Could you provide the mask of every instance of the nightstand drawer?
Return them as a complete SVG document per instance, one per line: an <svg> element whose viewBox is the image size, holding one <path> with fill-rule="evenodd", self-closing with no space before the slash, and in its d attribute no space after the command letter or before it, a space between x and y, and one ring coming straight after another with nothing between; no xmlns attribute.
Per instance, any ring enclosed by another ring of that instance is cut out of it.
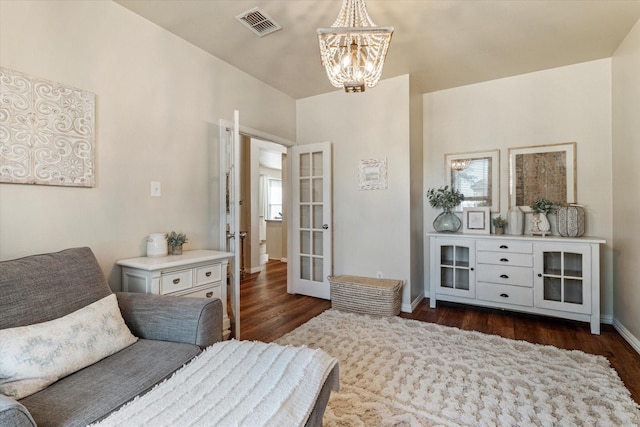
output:
<svg viewBox="0 0 640 427"><path fill-rule="evenodd" d="M215 298L222 299L221 292L221 286L220 285L198 290L193 292L180 295L180 296L184 297L207 298Z"/></svg>
<svg viewBox="0 0 640 427"><path fill-rule="evenodd" d="M215 264L202 267L196 268L196 281L195 286L208 283L219 281L221 278L221 264Z"/></svg>
<svg viewBox="0 0 640 427"><path fill-rule="evenodd" d="M528 242L521 242L509 240L495 240L479 240L476 245L478 251L483 251L506 252L526 253L531 254L533 251L533 247L532 243Z"/></svg>
<svg viewBox="0 0 640 427"><path fill-rule="evenodd" d="M483 264L506 265L526 267L533 267L533 257L531 254L515 253L504 253L496 252L478 251L477 256L477 262Z"/></svg>
<svg viewBox="0 0 640 427"><path fill-rule="evenodd" d="M477 268L477 280L481 282L487 282L520 286L527 287L533 287L533 269L526 267L494 265L488 264L479 264Z"/></svg>
<svg viewBox="0 0 640 427"><path fill-rule="evenodd" d="M187 270L182 270L161 275L160 282L160 294L166 294L171 293L192 287L192 270L191 269Z"/></svg>
<svg viewBox="0 0 640 427"><path fill-rule="evenodd" d="M532 307L533 305L533 288L487 283L477 283L477 299L480 300L516 305Z"/></svg>

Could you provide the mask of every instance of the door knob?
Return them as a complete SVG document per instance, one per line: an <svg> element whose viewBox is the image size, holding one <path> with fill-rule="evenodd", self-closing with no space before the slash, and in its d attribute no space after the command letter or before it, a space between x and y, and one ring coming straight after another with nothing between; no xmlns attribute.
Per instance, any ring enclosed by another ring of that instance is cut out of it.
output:
<svg viewBox="0 0 640 427"><path fill-rule="evenodd" d="M322 228L326 230L329 228L328 224L323 224Z"/></svg>

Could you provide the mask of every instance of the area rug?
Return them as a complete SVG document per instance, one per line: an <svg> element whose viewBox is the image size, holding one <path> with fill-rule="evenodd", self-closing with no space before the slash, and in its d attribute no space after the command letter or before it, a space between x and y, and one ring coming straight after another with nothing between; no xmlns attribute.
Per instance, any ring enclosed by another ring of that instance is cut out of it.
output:
<svg viewBox="0 0 640 427"><path fill-rule="evenodd" d="M628 391L605 357L546 346L397 317L379 317L328 310L276 341L280 344L305 345L312 348L321 348L339 360L341 391L332 393L324 419L324 426L640 426L640 407L632 399Z"/></svg>

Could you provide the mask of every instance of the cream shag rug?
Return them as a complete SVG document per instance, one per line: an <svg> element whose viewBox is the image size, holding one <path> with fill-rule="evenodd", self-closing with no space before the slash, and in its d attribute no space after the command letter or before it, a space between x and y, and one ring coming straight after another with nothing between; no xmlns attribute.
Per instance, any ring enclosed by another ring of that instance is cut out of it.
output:
<svg viewBox="0 0 640 427"><path fill-rule="evenodd" d="M314 348L321 348L339 360L341 380L341 392L333 392L323 420L326 426L640 426L640 407L633 400L615 371L604 357L523 342L485 334L395 317L386 318L329 310L276 341L281 344L305 345Z"/></svg>

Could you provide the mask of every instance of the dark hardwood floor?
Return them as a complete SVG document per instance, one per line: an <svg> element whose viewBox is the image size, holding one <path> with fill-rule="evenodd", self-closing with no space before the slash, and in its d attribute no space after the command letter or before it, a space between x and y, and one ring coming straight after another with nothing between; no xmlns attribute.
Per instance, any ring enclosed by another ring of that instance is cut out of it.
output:
<svg viewBox="0 0 640 427"><path fill-rule="evenodd" d="M640 356L611 325L602 325L601 335L591 335L588 323L570 321L566 320L439 302L437 308L431 310L425 298L412 313L401 313L401 317L502 336L507 338L525 341L605 356L630 391L635 401L640 403ZM270 261L262 272L246 276L241 285L241 336L243 340L273 341L331 307L330 301L299 295L288 294L286 290L287 264L277 261Z"/></svg>

